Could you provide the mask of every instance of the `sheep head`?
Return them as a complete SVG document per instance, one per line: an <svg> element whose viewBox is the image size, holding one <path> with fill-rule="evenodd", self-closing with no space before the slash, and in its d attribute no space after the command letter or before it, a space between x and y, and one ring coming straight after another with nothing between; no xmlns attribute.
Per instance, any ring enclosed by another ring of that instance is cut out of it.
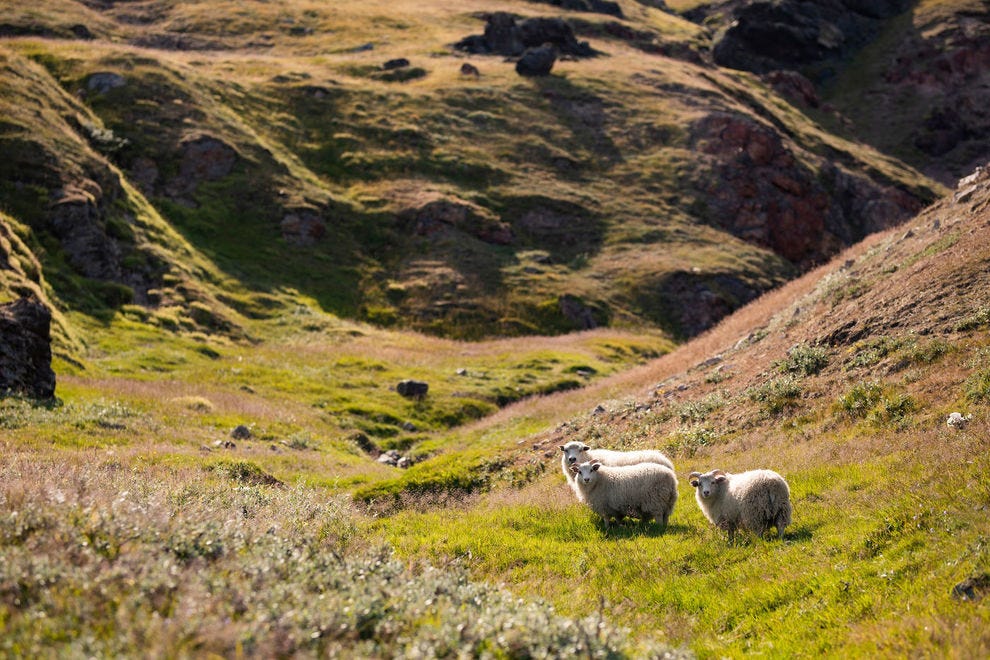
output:
<svg viewBox="0 0 990 660"><path fill-rule="evenodd" d="M585 483L590 483L594 480L595 474L601 466L600 462L596 460L582 463L571 467L571 471L575 473L576 477L576 480Z"/></svg>
<svg viewBox="0 0 990 660"><path fill-rule="evenodd" d="M582 443L575 441L571 441L559 447L564 454L567 463L572 466L576 465L584 452L590 450L590 447Z"/></svg>
<svg viewBox="0 0 990 660"><path fill-rule="evenodd" d="M721 491L723 485L728 482L728 477L722 470L716 469L704 474L696 472L692 472L689 478L689 483L694 487L698 489L698 494L703 498L707 499L718 495Z"/></svg>

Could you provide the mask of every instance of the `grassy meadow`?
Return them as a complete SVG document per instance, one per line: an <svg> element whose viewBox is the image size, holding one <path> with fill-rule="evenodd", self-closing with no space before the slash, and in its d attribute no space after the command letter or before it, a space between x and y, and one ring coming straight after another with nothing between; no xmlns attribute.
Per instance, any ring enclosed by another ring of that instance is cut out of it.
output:
<svg viewBox="0 0 990 660"><path fill-rule="evenodd" d="M60 364L59 402L45 406L9 398L2 401L2 536L6 560L0 590L3 649L14 655L304 655L516 657L554 656L659 657L666 652L711 657L980 657L988 652L990 495L987 411L990 400L990 305L962 300L910 298L921 311L937 303L950 314L920 314L924 327L885 326L851 344L810 341L882 290L896 296L903 279L946 264L963 283L985 229L968 233L965 215L933 230L931 217L952 218L947 202L909 227L880 235L737 313L711 332L672 351L664 339L599 330L576 335L466 343L371 328L307 311L252 331L269 338L249 346L205 337L132 336L125 321L97 333L85 370ZM667 530L631 522L608 530L572 496L560 471L558 445L570 439L615 447L660 447L675 460L681 495ZM783 541L744 535L732 545L702 518L685 475L717 467L735 471L770 466L789 479L795 514ZM383 465L361 448L360 435L381 449L396 448L417 458L408 471ZM407 375L432 383L426 399L407 402L390 388ZM974 414L963 430L944 424L953 409ZM239 423L252 429L251 439L230 441L230 430ZM510 387L522 387L511 401L500 399Z"/></svg>

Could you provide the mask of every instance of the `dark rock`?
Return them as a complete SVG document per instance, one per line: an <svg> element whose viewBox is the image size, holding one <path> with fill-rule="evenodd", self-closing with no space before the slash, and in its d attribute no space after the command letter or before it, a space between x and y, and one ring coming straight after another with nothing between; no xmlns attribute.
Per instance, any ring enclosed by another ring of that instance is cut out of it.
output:
<svg viewBox="0 0 990 660"><path fill-rule="evenodd" d="M583 330L597 328L598 324L594 316L593 310L589 307L579 298L572 295L566 294L559 298L559 303L562 314L577 328Z"/></svg>
<svg viewBox="0 0 990 660"><path fill-rule="evenodd" d="M253 435L249 427L245 425L237 425L231 432L231 437L237 440L245 440L250 439Z"/></svg>
<svg viewBox="0 0 990 660"><path fill-rule="evenodd" d="M398 383L395 390L401 395L407 398L422 398L427 395L429 387L428 383L421 381L410 379L406 379Z"/></svg>
<svg viewBox="0 0 990 660"><path fill-rule="evenodd" d="M40 399L50 399L55 395L56 377L51 367L51 311L35 298L23 297L14 302L0 305L0 396L13 393Z"/></svg>
<svg viewBox="0 0 990 660"><path fill-rule="evenodd" d="M85 40L93 40L95 37L88 27L82 24L75 24L69 27L69 31L77 38Z"/></svg>
<svg viewBox="0 0 990 660"><path fill-rule="evenodd" d="M868 43L879 34L884 20L906 10L910 4L910 0L891 0L875 3L868 0L832 0L821 2L810 2L803 0L765 0L743 4L734 11L734 20L715 40L712 51L715 62L719 65L763 74L774 70L800 68L804 72L815 68L821 80L831 75L830 63L837 63Z"/></svg>
<svg viewBox="0 0 990 660"><path fill-rule="evenodd" d="M954 586L952 590L952 597L964 601L980 601L990 589L990 575L986 574L981 575L970 577Z"/></svg>
<svg viewBox="0 0 990 660"><path fill-rule="evenodd" d="M57 199L50 205L48 223L52 234L58 238L70 264L79 272L88 277L104 280L119 280L121 276L120 247L106 232L101 212L102 190L94 181L84 181L59 191Z"/></svg>
<svg viewBox="0 0 990 660"><path fill-rule="evenodd" d="M285 215L280 223L280 227L283 237L288 242L298 246L309 246L317 243L326 235L326 222L321 215L310 209L294 210Z"/></svg>
<svg viewBox="0 0 990 660"><path fill-rule="evenodd" d="M195 134L183 138L179 145L181 152L178 175L167 184L166 189L172 197L183 197L194 194L200 182L222 179L230 174L238 160L238 155L235 149L218 138L205 134Z"/></svg>
<svg viewBox="0 0 990 660"><path fill-rule="evenodd" d="M763 76L763 80L777 92L800 107L813 108L818 108L820 104L820 99L813 83L798 72L790 70L775 70Z"/></svg>
<svg viewBox="0 0 990 660"><path fill-rule="evenodd" d="M112 72L99 72L91 74L87 80L86 86L88 90L100 94L104 94L113 89L125 86L127 84L126 80L122 75Z"/></svg>
<svg viewBox="0 0 990 660"><path fill-rule="evenodd" d="M560 54L575 57L589 57L596 54L587 42L578 42L571 27L565 20L558 18L530 18L518 23L513 15L505 12L495 12L488 16L484 35L471 35L453 45L456 49L475 54L494 54L517 58L530 48L538 48L548 45L554 46Z"/></svg>
<svg viewBox="0 0 990 660"><path fill-rule="evenodd" d="M542 47L528 49L516 63L516 72L520 75L528 77L548 76L556 60L557 55L555 49L551 46L540 46Z"/></svg>
<svg viewBox="0 0 990 660"><path fill-rule="evenodd" d="M396 59L391 59L385 62L381 67L385 70L391 70L410 66L410 61L405 58L394 58Z"/></svg>
<svg viewBox="0 0 990 660"><path fill-rule="evenodd" d="M489 17L484 30L484 42L489 52L504 55L513 56L521 54L524 49L522 38L514 16L504 12L495 12Z"/></svg>
<svg viewBox="0 0 990 660"><path fill-rule="evenodd" d="M468 75L476 77L480 77L480 73L479 69L475 66L469 63L463 63L460 69L460 73L463 75Z"/></svg>
<svg viewBox="0 0 990 660"><path fill-rule="evenodd" d="M424 196L414 201L412 206L399 211L398 216L402 226L421 236L429 236L442 232L445 227L452 227L469 234L485 242L498 245L508 245L513 243L514 237L511 226L487 210L463 200L448 197Z"/></svg>

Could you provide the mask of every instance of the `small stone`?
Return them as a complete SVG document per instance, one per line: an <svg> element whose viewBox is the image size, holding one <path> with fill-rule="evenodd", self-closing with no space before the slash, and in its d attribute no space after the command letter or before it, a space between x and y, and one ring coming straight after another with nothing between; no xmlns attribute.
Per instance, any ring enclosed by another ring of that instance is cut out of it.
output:
<svg viewBox="0 0 990 660"><path fill-rule="evenodd" d="M238 440L246 440L252 437L252 432L247 426L243 425L237 425L231 432L231 437Z"/></svg>

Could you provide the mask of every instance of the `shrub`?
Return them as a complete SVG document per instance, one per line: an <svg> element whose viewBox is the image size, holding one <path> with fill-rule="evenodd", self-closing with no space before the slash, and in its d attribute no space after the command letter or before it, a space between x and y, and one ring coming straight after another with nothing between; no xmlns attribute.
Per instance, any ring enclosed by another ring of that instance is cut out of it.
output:
<svg viewBox="0 0 990 660"><path fill-rule="evenodd" d="M985 305L980 307L969 317L958 323L956 327L956 331L966 331L978 329L982 327L990 326L990 306Z"/></svg>
<svg viewBox="0 0 990 660"><path fill-rule="evenodd" d="M880 385L876 383L863 383L855 386L838 400L838 405L845 413L854 418L864 419L880 400L882 396L882 389Z"/></svg>
<svg viewBox="0 0 990 660"><path fill-rule="evenodd" d="M759 403L764 414L771 416L777 416L789 408L796 406L796 400L801 396L802 390L791 375L774 379L759 386L747 390L747 395L751 400Z"/></svg>
<svg viewBox="0 0 990 660"><path fill-rule="evenodd" d="M806 376L814 375L820 372L829 362L827 351L822 346L810 346L806 344L800 344L791 348L788 352L787 358L775 362L773 366L782 373Z"/></svg>
<svg viewBox="0 0 990 660"><path fill-rule="evenodd" d="M985 369L974 373L968 377L964 383L964 392L968 401L975 403L985 403L990 402L990 369Z"/></svg>

